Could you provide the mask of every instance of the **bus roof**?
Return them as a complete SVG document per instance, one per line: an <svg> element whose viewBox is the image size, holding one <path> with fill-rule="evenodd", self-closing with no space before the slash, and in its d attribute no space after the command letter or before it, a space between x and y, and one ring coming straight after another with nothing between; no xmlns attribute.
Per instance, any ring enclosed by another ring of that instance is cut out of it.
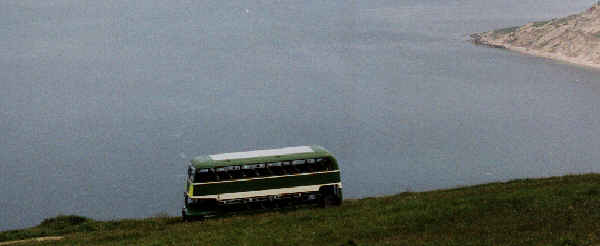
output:
<svg viewBox="0 0 600 246"><path fill-rule="evenodd" d="M190 164L197 168L201 169L204 168L211 168L229 166L258 163L275 162L299 159L304 159L330 157L333 158L332 154L322 147L315 145L310 146L299 146L274 149L258 150L242 152L236 152L217 154L205 156L199 156L192 159Z"/></svg>

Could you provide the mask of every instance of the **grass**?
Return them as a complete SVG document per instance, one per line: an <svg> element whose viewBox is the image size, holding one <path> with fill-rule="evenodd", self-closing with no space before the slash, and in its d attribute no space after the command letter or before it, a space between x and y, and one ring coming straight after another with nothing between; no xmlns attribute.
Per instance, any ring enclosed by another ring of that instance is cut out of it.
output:
<svg viewBox="0 0 600 246"><path fill-rule="evenodd" d="M514 180L506 183L495 183L455 189L416 193L406 192L391 196L344 201L343 206L325 209L307 208L296 210L273 211L264 213L225 217L200 222L182 223L180 218L163 216L139 220L97 221L77 216L61 216L46 220L36 227L22 230L0 232L0 241L16 240L31 237L53 235L61 235L66 237L61 241L35 244L71 245L300 245L600 245L600 174L587 174L551 178Z"/></svg>

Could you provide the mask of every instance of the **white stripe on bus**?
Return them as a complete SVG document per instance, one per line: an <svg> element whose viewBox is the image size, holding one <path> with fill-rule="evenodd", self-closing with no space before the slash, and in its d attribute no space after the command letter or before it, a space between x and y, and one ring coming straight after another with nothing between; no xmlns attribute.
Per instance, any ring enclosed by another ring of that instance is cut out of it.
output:
<svg viewBox="0 0 600 246"><path fill-rule="evenodd" d="M243 198L247 198L268 196L272 196L285 194L289 193L310 192L318 191L323 186L333 185L337 185L342 188L341 182L337 183L334 183L304 186L299 186L288 188L273 189L254 191L240 192L228 193L224 193L216 195L196 196L190 196L190 198L197 199L212 199L223 200Z"/></svg>

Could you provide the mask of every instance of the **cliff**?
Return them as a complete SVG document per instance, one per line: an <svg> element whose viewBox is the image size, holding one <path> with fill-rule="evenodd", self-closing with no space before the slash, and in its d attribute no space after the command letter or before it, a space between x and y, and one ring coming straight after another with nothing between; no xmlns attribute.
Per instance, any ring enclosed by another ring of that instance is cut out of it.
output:
<svg viewBox="0 0 600 246"><path fill-rule="evenodd" d="M568 62L576 64L589 66L600 68L600 5L596 5L581 13L562 18L554 19L547 21L534 22L518 27L512 27L481 33L471 34L472 41L476 44L498 48L504 48L529 54Z"/></svg>

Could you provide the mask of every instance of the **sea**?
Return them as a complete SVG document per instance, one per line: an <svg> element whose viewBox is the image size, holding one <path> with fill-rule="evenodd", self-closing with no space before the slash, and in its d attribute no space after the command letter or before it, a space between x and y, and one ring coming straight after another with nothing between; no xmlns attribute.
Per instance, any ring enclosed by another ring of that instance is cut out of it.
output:
<svg viewBox="0 0 600 246"><path fill-rule="evenodd" d="M73 214L104 220L179 214L183 203L186 168L190 159L199 155L314 144L324 146L336 156L341 167L345 198L360 198L457 187L516 179L600 172L600 70L503 50L477 46L469 42L469 34L575 14L593 5L593 0L400 0L305 0L173 1L3 0L0 6L0 231L35 226L48 217Z"/></svg>

